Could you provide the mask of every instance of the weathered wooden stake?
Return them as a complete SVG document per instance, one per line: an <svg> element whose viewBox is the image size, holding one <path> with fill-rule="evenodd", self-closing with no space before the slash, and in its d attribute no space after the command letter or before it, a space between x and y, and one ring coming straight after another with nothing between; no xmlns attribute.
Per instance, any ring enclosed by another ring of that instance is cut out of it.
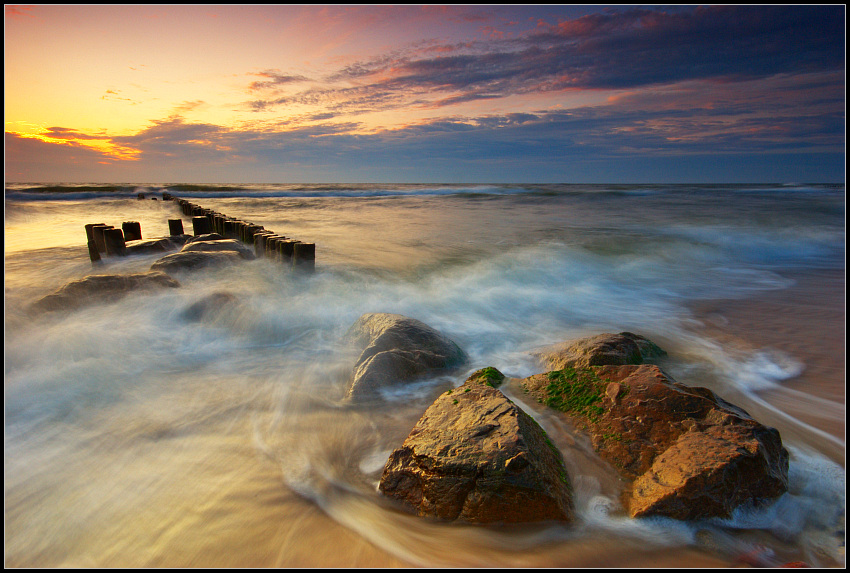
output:
<svg viewBox="0 0 850 573"><path fill-rule="evenodd" d="M282 262L287 264L291 264L294 250L294 245L301 242L295 239L287 238L280 242L278 246L278 250Z"/></svg>
<svg viewBox="0 0 850 573"><path fill-rule="evenodd" d="M197 236L211 233L212 231L210 223L206 216L194 216L192 217L194 235Z"/></svg>
<svg viewBox="0 0 850 573"><path fill-rule="evenodd" d="M138 240L142 239L141 227L139 222L130 221L122 223L122 228L124 235L125 241Z"/></svg>
<svg viewBox="0 0 850 573"><path fill-rule="evenodd" d="M263 230L254 234L254 244L255 254L258 258L264 256L265 248L265 238L269 235L274 234L268 230Z"/></svg>
<svg viewBox="0 0 850 573"><path fill-rule="evenodd" d="M103 232L106 254L109 256L115 255L120 256L126 255L126 248L122 229L110 228Z"/></svg>
<svg viewBox="0 0 850 573"><path fill-rule="evenodd" d="M87 243L88 250L93 267L101 262L101 258L94 240L88 240Z"/></svg>
<svg viewBox="0 0 850 573"><path fill-rule="evenodd" d="M311 243L303 243L299 242L294 244L293 245L293 253L292 260L294 269L306 271L312 271L315 267L315 244Z"/></svg>
<svg viewBox="0 0 850 573"><path fill-rule="evenodd" d="M101 225L106 225L102 223L97 223L99 224L86 224L85 226L87 241L90 242L94 240L93 232L92 229L94 226Z"/></svg>
<svg viewBox="0 0 850 573"><path fill-rule="evenodd" d="M170 235L174 236L175 235L180 235L184 234L183 224L182 219L169 219L168 222Z"/></svg>
<svg viewBox="0 0 850 573"><path fill-rule="evenodd" d="M92 226L92 231L93 239L98 250L98 252L103 253L106 251L104 239L104 232L105 230L113 228L111 225L100 224Z"/></svg>

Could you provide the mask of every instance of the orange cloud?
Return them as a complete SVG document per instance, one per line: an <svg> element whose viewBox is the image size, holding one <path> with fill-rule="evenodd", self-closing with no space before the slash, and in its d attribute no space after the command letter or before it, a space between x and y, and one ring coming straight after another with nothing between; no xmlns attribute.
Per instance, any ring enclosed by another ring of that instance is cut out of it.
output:
<svg viewBox="0 0 850 573"><path fill-rule="evenodd" d="M37 140L46 143L85 148L99 153L111 160L130 161L138 161L139 150L123 145L117 144L107 137L87 134L63 128L48 128L39 133L23 133L12 131L7 131L8 134L15 135L22 138Z"/></svg>

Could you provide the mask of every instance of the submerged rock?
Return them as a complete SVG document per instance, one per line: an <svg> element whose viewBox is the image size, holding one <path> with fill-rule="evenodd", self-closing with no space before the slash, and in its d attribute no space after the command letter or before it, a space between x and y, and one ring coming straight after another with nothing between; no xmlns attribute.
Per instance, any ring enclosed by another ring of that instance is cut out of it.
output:
<svg viewBox="0 0 850 573"><path fill-rule="evenodd" d="M183 317L190 321L197 321L215 318L228 309L234 307L238 302L237 297L232 293L223 291L219 291L206 296L197 301L188 307L183 313Z"/></svg>
<svg viewBox="0 0 850 573"><path fill-rule="evenodd" d="M622 332L617 334L605 333L552 346L535 353L551 370L559 370L565 367L581 367L606 365L641 364L666 355L665 351L646 338L629 332Z"/></svg>
<svg viewBox="0 0 850 573"><path fill-rule="evenodd" d="M418 515L477 523L518 523L550 520L569 521L573 519L571 489L561 455L537 423L499 391L476 379L440 395L419 420L401 447L392 452L384 468L379 488L385 495L401 501L405 507Z"/></svg>
<svg viewBox="0 0 850 573"><path fill-rule="evenodd" d="M201 241L212 241L225 240L225 237L217 233L205 233L207 234L195 235L189 235L185 243L191 243Z"/></svg>
<svg viewBox="0 0 850 573"><path fill-rule="evenodd" d="M176 249L178 244L168 238L160 238L158 239L144 239L127 241L125 245L127 254L140 254L160 252L165 252Z"/></svg>
<svg viewBox="0 0 850 573"><path fill-rule="evenodd" d="M151 265L151 270L157 270L169 273L177 271L190 270L236 264L245 260L240 254L234 251L229 250L227 251L193 251L173 253L158 260Z"/></svg>
<svg viewBox="0 0 850 573"><path fill-rule="evenodd" d="M31 311L39 312L72 309L95 303L116 301L132 291L147 289L180 287L180 283L163 272L149 271L151 272L120 275L90 275L78 280L68 283L53 293L42 298L31 305Z"/></svg>
<svg viewBox="0 0 850 573"><path fill-rule="evenodd" d="M346 339L352 344L363 349L354 367L346 397L355 400L374 397L379 389L392 385L411 381L442 369L458 366L466 360L466 355L456 343L429 326L417 320L400 315L385 313L369 313L361 316L346 334Z"/></svg>
<svg viewBox="0 0 850 573"><path fill-rule="evenodd" d="M243 259L252 260L256 257L253 250L235 239L222 239L195 241L188 242L181 250L181 252L200 252L223 251L230 251L238 253Z"/></svg>
<svg viewBox="0 0 850 573"><path fill-rule="evenodd" d="M782 445L779 432L755 421L743 410L721 399L707 388L691 387L676 382L655 365L610 365L573 368L569 367L523 379L519 385L540 401L566 414L579 430L588 433L595 450L627 479L634 481L624 494L624 505L633 517L659 515L680 519L693 519L719 516L727 518L737 506L750 502L757 503L783 495L788 485L788 453Z"/></svg>

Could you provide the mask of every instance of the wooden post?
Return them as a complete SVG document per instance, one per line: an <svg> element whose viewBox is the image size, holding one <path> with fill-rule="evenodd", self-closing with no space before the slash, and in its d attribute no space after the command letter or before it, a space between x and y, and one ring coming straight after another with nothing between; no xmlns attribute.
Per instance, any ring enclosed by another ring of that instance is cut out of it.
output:
<svg viewBox="0 0 850 573"><path fill-rule="evenodd" d="M262 230L255 233L253 238L254 242L255 255L259 258L264 256L265 248L265 240L266 236L273 234L270 230Z"/></svg>
<svg viewBox="0 0 850 573"><path fill-rule="evenodd" d="M210 224L208 218L205 216L195 216L192 218L194 235L197 236L205 234L208 234L212 232Z"/></svg>
<svg viewBox="0 0 850 573"><path fill-rule="evenodd" d="M110 228L103 232L106 254L109 256L115 255L120 256L126 255L126 248L122 229Z"/></svg>
<svg viewBox="0 0 850 573"><path fill-rule="evenodd" d="M106 251L104 239L104 232L105 230L113 228L111 225L100 224L98 225L93 225L92 230L93 239L98 250L98 252L103 253Z"/></svg>
<svg viewBox="0 0 850 573"><path fill-rule="evenodd" d="M298 242L293 245L293 254L292 258L293 262L293 268L298 270L309 271L313 271L315 268L315 244L311 243L304 243Z"/></svg>
<svg viewBox="0 0 850 573"><path fill-rule="evenodd" d="M278 242L286 238L279 235L274 234L272 235L267 235L264 240L265 242L265 249L264 253L265 257L274 260L278 260L279 258Z"/></svg>
<svg viewBox="0 0 850 573"><path fill-rule="evenodd" d="M138 240L142 239L141 227L139 222L130 221L122 223L122 228L124 235L125 241Z"/></svg>
<svg viewBox="0 0 850 573"><path fill-rule="evenodd" d="M184 234L183 225L182 219L168 219L169 228L169 232L172 236Z"/></svg>
<svg viewBox="0 0 850 573"><path fill-rule="evenodd" d="M287 264L291 264L293 258L294 246L296 243L300 243L300 241L293 239L288 238L278 244L278 250L282 262Z"/></svg>
<svg viewBox="0 0 850 573"><path fill-rule="evenodd" d="M87 243L88 250L93 267L101 262L101 258L94 240L88 240Z"/></svg>
<svg viewBox="0 0 850 573"><path fill-rule="evenodd" d="M97 225L105 225L102 223L98 223L100 224L86 224L85 226L87 241L89 242L94 241L94 238L92 228Z"/></svg>

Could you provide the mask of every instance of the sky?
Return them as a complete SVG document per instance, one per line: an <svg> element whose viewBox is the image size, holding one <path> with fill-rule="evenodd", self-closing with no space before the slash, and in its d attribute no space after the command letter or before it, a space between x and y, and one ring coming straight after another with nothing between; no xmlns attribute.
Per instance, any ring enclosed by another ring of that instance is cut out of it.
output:
<svg viewBox="0 0 850 573"><path fill-rule="evenodd" d="M620 183L845 182L845 5L785 6L359 5L5 5L5 182L216 183Z"/></svg>

